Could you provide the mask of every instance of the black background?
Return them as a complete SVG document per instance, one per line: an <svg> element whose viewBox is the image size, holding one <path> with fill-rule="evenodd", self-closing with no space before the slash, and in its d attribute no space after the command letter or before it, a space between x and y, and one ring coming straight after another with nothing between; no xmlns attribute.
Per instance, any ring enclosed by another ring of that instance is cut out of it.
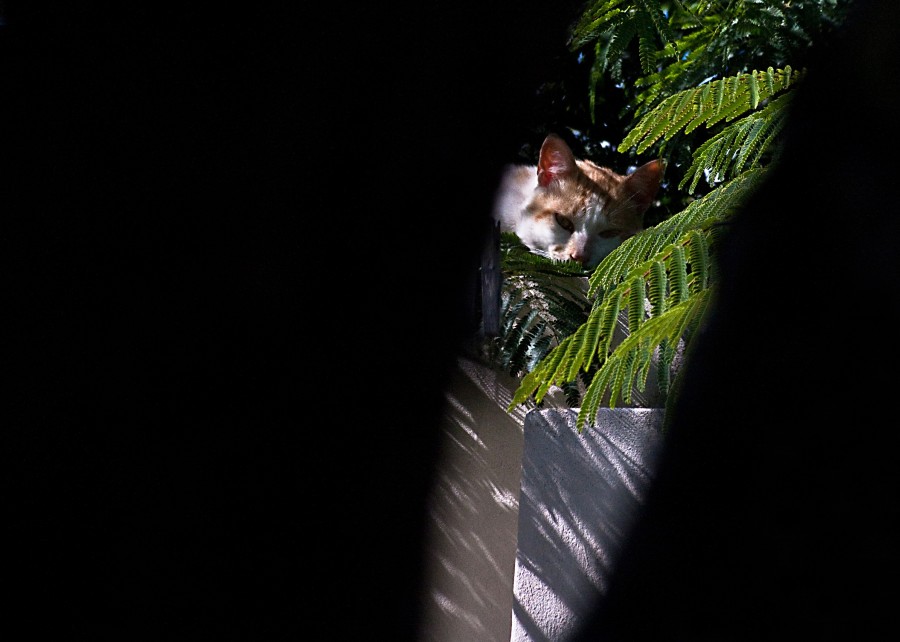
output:
<svg viewBox="0 0 900 642"><path fill-rule="evenodd" d="M900 569L897 448L895 379L889 372L899 353L893 335L900 319L896 296L900 282L895 167L881 141L896 138L896 82L900 53L896 37L900 8L895 2L859 1L838 36L811 56L808 80L799 89L787 129L785 151L768 182L737 215L722 250L720 294L688 361L662 460L636 530L629 538L607 598L575 640L839 640L877 638L896 630L897 573Z"/></svg>
<svg viewBox="0 0 900 642"><path fill-rule="evenodd" d="M312 6L290 3L243 4L6 2L1 54L3 183L4 370L9 379L4 410L4 531L10 536L3 582L13 592L8 626L25 625L33 631L120 639L226 637L257 639L413 639L418 616L425 495L432 471L444 379L458 342L473 330L472 279L500 166L516 157L531 118L527 105L563 47L572 11L533 3L426 3L428 7Z"/></svg>
<svg viewBox="0 0 900 642"><path fill-rule="evenodd" d="M471 331L471 280L498 171L533 133L529 102L556 62L579 4L452 2L400 8L221 5L134 2L104 7L89 3L6 2L0 50L4 315L4 480L5 585L12 593L4 626L96 638L415 639L425 495L435 457L435 427L446 370L461 338ZM889 335L897 322L893 165L878 144L893 130L896 10L891 2L870 2L880 14L851 33L846 58L833 51L826 68L852 81L853 92L831 94L824 71L801 105L784 171L739 223L723 265L723 295L686 386L659 484L606 610L586 639L749 639L750 634L813 631L827 639L861 624L889 624L893 593L874 590L876 579L896 577L894 439L889 407L893 382L870 374L897 359ZM815 263L802 294L763 289L779 271L800 261ZM815 262L836 245L852 251L839 271ZM865 301L877 301L861 321L854 312ZM858 336L873 338L869 348L851 343Z"/></svg>

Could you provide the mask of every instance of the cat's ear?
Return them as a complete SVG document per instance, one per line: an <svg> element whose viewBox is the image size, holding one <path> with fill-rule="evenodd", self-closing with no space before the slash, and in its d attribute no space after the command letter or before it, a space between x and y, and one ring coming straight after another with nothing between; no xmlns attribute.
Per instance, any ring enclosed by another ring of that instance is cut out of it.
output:
<svg viewBox="0 0 900 642"><path fill-rule="evenodd" d="M641 211L646 210L653 202L659 189L666 165L665 160L657 159L643 165L630 174L623 183L623 187L627 192L630 201L639 207Z"/></svg>
<svg viewBox="0 0 900 642"><path fill-rule="evenodd" d="M562 138L554 134L548 134L540 149L537 174L538 178L538 184L543 187L555 180L566 178L571 176L578 171L575 158L571 150Z"/></svg>

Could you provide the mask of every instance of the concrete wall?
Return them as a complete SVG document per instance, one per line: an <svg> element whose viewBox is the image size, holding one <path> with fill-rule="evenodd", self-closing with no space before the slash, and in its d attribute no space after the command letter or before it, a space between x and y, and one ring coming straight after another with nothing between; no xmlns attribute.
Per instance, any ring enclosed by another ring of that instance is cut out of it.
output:
<svg viewBox="0 0 900 642"><path fill-rule="evenodd" d="M527 407L508 414L506 410L519 381L470 359L460 358L446 395L446 406L441 428L443 453L430 499L430 534L426 553L427 587L423 595L422 642L500 642L532 640L561 640L571 631L597 591L603 589L614 555L647 482L656 440L655 423L662 411L614 410L598 428L579 435L574 428L575 412L564 408L564 401L548 399L549 409L526 413Z"/></svg>
<svg viewBox="0 0 900 642"><path fill-rule="evenodd" d="M518 381L468 359L461 358L446 394L446 408L441 427L443 452L430 502L431 530L427 553L428 589L423 597L424 621L421 638L422 642L508 642L510 634L518 519L518 502L521 474L524 410L511 414L505 412Z"/></svg>
<svg viewBox="0 0 900 642"><path fill-rule="evenodd" d="M511 640L515 642L562 642L573 634L607 586L617 553L635 518L651 479L652 469L661 439L659 430L663 417L663 409L603 409L599 411L596 427L587 427L579 434L575 426L577 410L543 410L529 412L525 421Z"/></svg>

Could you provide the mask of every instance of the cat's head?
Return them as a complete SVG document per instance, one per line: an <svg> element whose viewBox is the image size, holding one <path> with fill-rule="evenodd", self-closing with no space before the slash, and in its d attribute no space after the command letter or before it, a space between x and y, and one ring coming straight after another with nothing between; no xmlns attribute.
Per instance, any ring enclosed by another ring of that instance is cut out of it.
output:
<svg viewBox="0 0 900 642"><path fill-rule="evenodd" d="M626 239L643 229L643 215L655 199L665 167L664 160L653 160L638 168L627 177L585 160L576 160L569 146L558 136L551 134L545 140L541 148L537 167L536 186L526 203L517 228L517 235L533 251L557 260L576 260L591 269Z"/></svg>

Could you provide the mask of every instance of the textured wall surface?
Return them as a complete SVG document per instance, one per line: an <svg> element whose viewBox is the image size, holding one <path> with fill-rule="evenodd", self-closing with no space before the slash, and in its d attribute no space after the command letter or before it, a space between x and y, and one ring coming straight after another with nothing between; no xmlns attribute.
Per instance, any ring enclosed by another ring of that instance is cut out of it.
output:
<svg viewBox="0 0 900 642"><path fill-rule="evenodd" d="M577 628L605 589L620 546L634 520L652 475L653 466L661 441L659 430L663 416L663 409L600 409L596 428L587 427L580 435L575 428L576 410L535 410L526 415L518 521L518 541L515 565L511 641L555 642L567 639Z"/></svg>
<svg viewBox="0 0 900 642"><path fill-rule="evenodd" d="M441 456L429 503L429 535L426 549L427 589L423 597L423 621L420 638L421 642L505 642L509 640L517 530L518 500L521 474L524 410L508 414L506 410L517 383L513 378L461 357L446 393L446 406L441 424Z"/></svg>

